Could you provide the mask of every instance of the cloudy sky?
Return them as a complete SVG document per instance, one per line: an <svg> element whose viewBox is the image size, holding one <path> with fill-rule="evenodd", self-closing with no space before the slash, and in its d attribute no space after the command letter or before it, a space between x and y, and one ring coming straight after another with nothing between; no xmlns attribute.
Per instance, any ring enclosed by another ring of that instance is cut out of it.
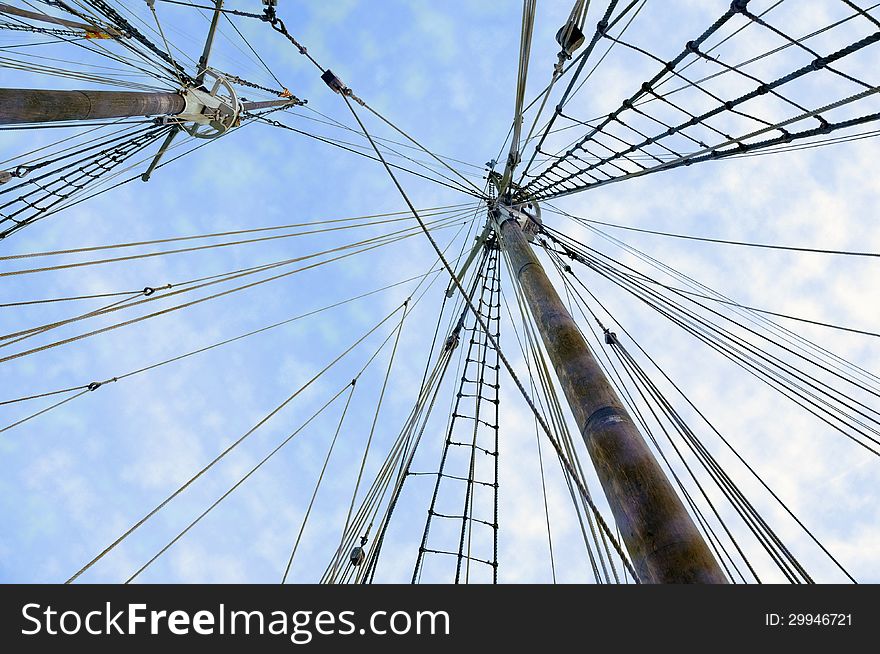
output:
<svg viewBox="0 0 880 654"><path fill-rule="evenodd" d="M66 579L264 417L407 298L419 282L415 281L103 387L0 434L0 581L58 582ZM279 15L310 54L341 77L360 98L483 186L483 164L498 156L513 114L522 3L456 0L449 3L280 0ZM148 186L136 181L26 228L0 245L3 256L381 214L405 210L405 204L379 164L295 133L253 123L157 171ZM584 269L578 275L859 582L880 581L880 516L876 458L609 283ZM733 240L880 253L880 238L873 224L880 197L873 138L814 149L707 163L607 185L552 203L575 216L642 228ZM2 400L108 379L426 272L435 254L421 234L401 242L82 340L2 363ZM338 400L140 576L143 582L278 582L281 577L341 413ZM877 259L726 246L606 229L612 235L745 305L877 332ZM399 313L87 572L82 581L124 581L350 381L393 330ZM305 255L413 225L408 222L3 278L0 303L155 287ZM552 577L534 421L506 374L501 377L499 580L506 582L549 582ZM393 344L389 340L359 382L294 564L291 581L316 581L332 556L346 515ZM369 485L413 406L447 280L438 277L405 320L361 486ZM308 108L276 115L291 127L364 145L363 139L314 119L352 123L350 112L293 46L263 23L241 18L237 26L292 93L309 101ZM647 0L625 37L668 61L728 8L727 1ZM656 61L616 47L567 107L583 121L610 112L659 69ZM556 579L588 583L592 576L564 480L545 440L543 448ZM696 420L693 426L817 581L843 581L843 576ZM377 581L410 581L432 483L421 476L408 481L379 566ZM526 99L535 98L549 79L558 48L552 38L571 10L569 1L539 1ZM113 324L234 286L227 284L68 325L1 350L3 356ZM880 370L875 338L797 323L784 324L870 372ZM767 15L793 35L806 34L847 14L841 1L784 2ZM0 309L3 334L66 318L107 304L99 300ZM216 51L215 67L265 85L276 85L226 23ZM195 10L163 5L158 10L170 42L196 56L208 21ZM467 194L403 173L400 179L416 208L477 206ZM544 212L545 222L650 275L656 273L609 241L557 214ZM436 470L452 388L447 383L413 468ZM777 44L753 26L716 51L727 62L739 62ZM765 581L783 579L730 511L727 517ZM53 140L44 133L3 131L1 160ZM474 213L462 214L461 223L436 231L437 240L456 254L469 243ZM4 86L76 88L73 81L4 70ZM798 100L815 108L842 92L830 81L797 88ZM9 425L58 401L45 399L0 406L2 425ZM96 259L95 253L0 262L5 271ZM875 30L866 20L814 44L820 51ZM527 373L508 320L502 320L502 346L521 376ZM800 58L777 58L754 71L767 79L803 64ZM845 70L870 82L875 51ZM368 130L385 138L401 138L363 111ZM450 581L447 567L426 569L424 581ZM172 249L158 245L117 252L121 255ZM259 12L257 1L239 0L229 6ZM594 3L587 25L595 24L604 3ZM559 148L579 134L574 128L559 136ZM840 386L872 406L867 392ZM692 70L707 75L711 65L699 62ZM756 14L775 3L754 1ZM600 486L589 479L602 509Z"/></svg>

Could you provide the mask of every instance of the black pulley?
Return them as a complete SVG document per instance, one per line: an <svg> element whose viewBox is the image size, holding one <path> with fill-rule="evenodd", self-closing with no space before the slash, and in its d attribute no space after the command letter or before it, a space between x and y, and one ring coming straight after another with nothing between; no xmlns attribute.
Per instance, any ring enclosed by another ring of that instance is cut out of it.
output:
<svg viewBox="0 0 880 654"><path fill-rule="evenodd" d="M569 56L584 43L585 37L580 28L575 23L568 23L560 28L556 35L556 40L565 52Z"/></svg>
<svg viewBox="0 0 880 654"><path fill-rule="evenodd" d="M361 565L364 561L366 556L363 547L356 546L352 550L350 554L350 561L351 565L357 567Z"/></svg>

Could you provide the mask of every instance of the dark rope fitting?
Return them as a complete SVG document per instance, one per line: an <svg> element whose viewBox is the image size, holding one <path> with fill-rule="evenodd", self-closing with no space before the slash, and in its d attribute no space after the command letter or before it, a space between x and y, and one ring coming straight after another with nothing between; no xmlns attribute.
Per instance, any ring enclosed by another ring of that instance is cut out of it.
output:
<svg viewBox="0 0 880 654"><path fill-rule="evenodd" d="M688 41L686 45L686 50L693 53L697 54L701 54L699 48L698 44L694 41Z"/></svg>
<svg viewBox="0 0 880 654"><path fill-rule="evenodd" d="M91 392L96 390L102 386L102 382L99 382L95 381L90 383L89 383L87 387L87 390Z"/></svg>
<svg viewBox="0 0 880 654"><path fill-rule="evenodd" d="M609 21L602 19L597 25L597 32L604 36L606 35L609 27Z"/></svg>
<svg viewBox="0 0 880 654"><path fill-rule="evenodd" d="M618 339L616 333L612 332L609 328L604 328L604 333L605 343L612 346L618 344Z"/></svg>
<svg viewBox="0 0 880 654"><path fill-rule="evenodd" d="M725 109L729 111L734 109L735 105L733 101L726 101L724 104Z"/></svg>
<svg viewBox="0 0 880 654"><path fill-rule="evenodd" d="M730 10L736 13L745 13L749 0L733 0L730 6Z"/></svg>
<svg viewBox="0 0 880 654"><path fill-rule="evenodd" d="M641 88L642 91L647 93L651 93L652 91L652 87L650 83L646 81L642 83Z"/></svg>
<svg viewBox="0 0 880 654"><path fill-rule="evenodd" d="M142 292L144 296L148 297L155 293L156 289L155 289L151 287L145 287Z"/></svg>
<svg viewBox="0 0 880 654"><path fill-rule="evenodd" d="M572 269L570 265L565 265L563 269L564 271L568 273L572 273Z"/></svg>
<svg viewBox="0 0 880 654"><path fill-rule="evenodd" d="M823 57L817 57L813 62L811 62L810 66L815 72L827 66L828 62L827 58Z"/></svg>
<svg viewBox="0 0 880 654"><path fill-rule="evenodd" d="M766 94L770 91L770 88L765 84L761 84L756 90L757 93L761 95Z"/></svg>
<svg viewBox="0 0 880 654"><path fill-rule="evenodd" d="M632 109L634 105L631 99L625 99L622 103L623 106L628 109Z"/></svg>

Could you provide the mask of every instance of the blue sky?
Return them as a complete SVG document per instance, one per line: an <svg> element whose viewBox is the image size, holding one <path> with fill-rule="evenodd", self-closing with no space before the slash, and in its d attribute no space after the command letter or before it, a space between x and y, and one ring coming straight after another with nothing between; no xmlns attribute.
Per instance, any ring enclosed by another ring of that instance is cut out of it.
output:
<svg viewBox="0 0 880 654"><path fill-rule="evenodd" d="M0 581L58 582L68 577L405 299L413 283L107 386L0 435ZM521 6L518 2L281 2L278 13L315 58L338 74L361 98L436 152L474 165L461 168L482 184L480 166L497 155L512 119ZM148 185L135 182L27 228L3 244L4 255L403 211L405 205L380 165L304 137L262 125L249 125L158 171ZM553 203L576 215L627 225L737 240L880 252L880 239L873 223L880 196L875 170L876 143L869 139L819 149L701 164L597 189ZM597 277L582 272L597 294L860 581L880 581L877 460ZM427 271L434 255L419 234L401 243L2 365L2 399L105 379ZM145 572L140 582L279 581L340 412L335 404ZM620 238L746 305L877 331L877 265L872 260L735 248L614 232ZM390 331L391 322L83 576L84 581L122 582L348 381ZM113 264L6 278L0 286L0 302L143 288L294 257L390 231L383 226ZM533 420L507 377L502 377L500 580L508 582L545 582L551 579ZM294 567L292 581L314 581L332 554L347 508L390 351L386 348L363 376ZM370 480L413 404L445 282L439 279L407 318L364 479ZM289 89L323 114L351 125L350 113L304 57L265 24L241 19L236 23ZM667 59L723 12L729 2L649 1L627 35ZM605 114L657 69L655 62L614 50L571 105L581 118ZM589 569L563 480L544 443L556 570L559 581L589 581ZM376 580L408 582L424 521L428 482L416 481L397 514ZM711 447L821 582L842 578L713 441ZM527 99L544 87L555 61L554 34L569 12L569 2L539 2ZM871 338L798 324L795 330L868 370L880 370L879 351ZM207 21L187 8L157 7L172 43L197 54ZM781 6L778 19L797 35L834 19L843 3L817 0ZM400 179L418 209L472 202L459 192L405 174ZM64 317L75 310L52 305L0 310L5 333ZM215 66L263 84L274 81L229 42L218 42ZM546 222L629 262L634 259L557 215L544 213ZM3 160L49 137L39 132L2 132ZM772 44L757 35L731 40L721 54L735 61ZM284 123L352 141L359 137L307 120L317 114L297 109ZM443 429L439 419L416 460L422 469L435 468ZM69 81L4 71L4 86L70 85ZM0 408L5 425L49 404L40 400ZM520 375L526 369L506 323L501 341ZM32 340L41 343L87 331L81 322ZM469 237L453 228L436 233L457 252ZM87 322L95 328L137 315L137 310ZM798 88L800 97L818 102L830 88ZM870 78L871 57L854 62L852 72ZM377 135L398 139L373 118L366 126ZM757 555L765 579L778 580L778 574ZM20 261L2 261L2 271L25 268ZM254 10L259 3L241 1L231 6Z"/></svg>

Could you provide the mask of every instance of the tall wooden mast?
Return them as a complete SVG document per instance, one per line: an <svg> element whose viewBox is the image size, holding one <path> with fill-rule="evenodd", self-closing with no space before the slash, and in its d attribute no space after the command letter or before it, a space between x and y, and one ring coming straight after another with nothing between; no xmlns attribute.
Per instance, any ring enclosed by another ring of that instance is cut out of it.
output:
<svg viewBox="0 0 880 654"><path fill-rule="evenodd" d="M34 123L64 121L181 114L187 105L183 94L171 92L134 92L122 91L14 89L0 89L0 124Z"/></svg>
<svg viewBox="0 0 880 654"><path fill-rule="evenodd" d="M525 215L502 205L493 212L502 247L509 259L515 283L520 286L579 428L635 569L643 583L728 583L726 578L702 536L602 370L590 351L580 330L561 300L528 242L519 221Z"/></svg>

